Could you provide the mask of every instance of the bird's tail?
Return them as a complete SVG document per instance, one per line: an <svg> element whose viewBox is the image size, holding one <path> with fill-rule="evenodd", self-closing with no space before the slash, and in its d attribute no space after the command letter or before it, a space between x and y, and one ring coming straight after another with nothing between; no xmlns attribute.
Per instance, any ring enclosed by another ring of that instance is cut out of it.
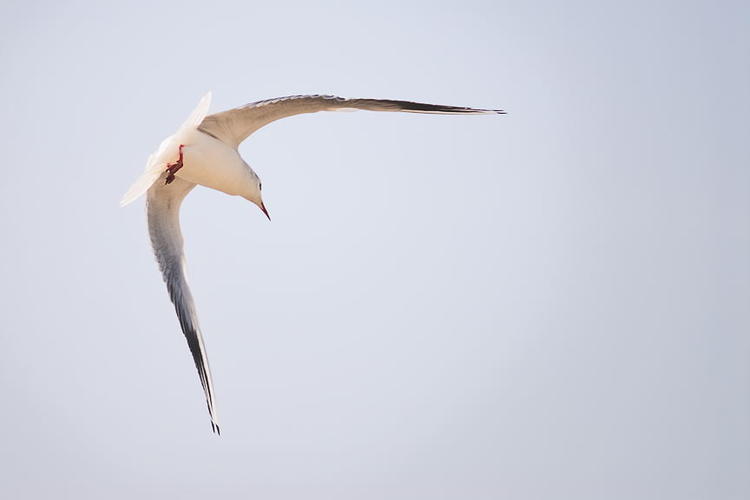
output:
<svg viewBox="0 0 750 500"><path fill-rule="evenodd" d="M210 91L203 96L196 107L175 134L162 141L157 151L149 156L145 170L125 194L121 200L120 205L124 206L130 203L145 193L161 175L166 168L170 158L175 156L179 148L179 142L176 138L185 130L197 128L205 118L211 103L212 95Z"/></svg>

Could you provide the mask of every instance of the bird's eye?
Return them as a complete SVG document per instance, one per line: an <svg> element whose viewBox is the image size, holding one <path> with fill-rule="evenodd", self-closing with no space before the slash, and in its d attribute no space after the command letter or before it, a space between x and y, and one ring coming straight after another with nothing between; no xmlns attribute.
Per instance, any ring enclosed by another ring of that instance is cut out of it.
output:
<svg viewBox="0 0 750 500"><path fill-rule="evenodd" d="M262 183L259 183L259 190L262 190Z"/></svg>

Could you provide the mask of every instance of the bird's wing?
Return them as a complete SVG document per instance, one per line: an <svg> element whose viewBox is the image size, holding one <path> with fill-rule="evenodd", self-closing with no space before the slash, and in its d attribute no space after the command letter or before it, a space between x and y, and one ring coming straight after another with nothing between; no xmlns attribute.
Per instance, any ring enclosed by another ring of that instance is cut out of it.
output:
<svg viewBox="0 0 750 500"><path fill-rule="evenodd" d="M373 99L350 99L328 95L296 95L259 101L237 108L207 116L200 125L199 129L235 147L255 131L276 120L294 115L322 111L337 111L349 109L377 111L446 114L504 114L502 110L479 109L463 107L429 104L408 101Z"/></svg>
<svg viewBox="0 0 750 500"><path fill-rule="evenodd" d="M187 282L182 237L179 221L179 211L182 200L196 185L177 177L170 185L165 185L166 172L147 190L147 214L150 237L155 255L186 339L194 360L204 392L214 432L220 433L215 405L215 398L210 369L193 299Z"/></svg>

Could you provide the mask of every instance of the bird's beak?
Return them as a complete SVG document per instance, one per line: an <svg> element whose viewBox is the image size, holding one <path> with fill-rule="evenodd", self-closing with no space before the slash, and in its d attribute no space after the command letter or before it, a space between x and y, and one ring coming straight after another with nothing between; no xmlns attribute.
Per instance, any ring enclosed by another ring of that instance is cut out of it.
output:
<svg viewBox="0 0 750 500"><path fill-rule="evenodd" d="M259 207L266 216L270 222L271 219L270 216L262 200L259 205Z"/></svg>

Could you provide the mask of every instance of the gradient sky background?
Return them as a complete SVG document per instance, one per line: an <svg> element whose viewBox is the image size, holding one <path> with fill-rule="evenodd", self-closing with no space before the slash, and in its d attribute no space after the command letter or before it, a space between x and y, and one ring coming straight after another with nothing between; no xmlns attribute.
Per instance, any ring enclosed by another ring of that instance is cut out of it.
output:
<svg viewBox="0 0 750 500"><path fill-rule="evenodd" d="M0 498L361 499L750 499L750 8L748 2L368 2L146 2L115 6L105 2L3 2L0 6L0 77L4 181L0 186L1 337ZM182 215L189 269L214 375L223 436L212 436L198 378L148 245L142 201L121 210L117 203L163 137L173 132L208 89L213 90L215 111L270 97L299 93L410 99L446 104L506 108L508 116L460 117L361 112L307 115L276 122L242 145L241 153L262 177L272 224L249 202L199 187L187 198Z"/></svg>

